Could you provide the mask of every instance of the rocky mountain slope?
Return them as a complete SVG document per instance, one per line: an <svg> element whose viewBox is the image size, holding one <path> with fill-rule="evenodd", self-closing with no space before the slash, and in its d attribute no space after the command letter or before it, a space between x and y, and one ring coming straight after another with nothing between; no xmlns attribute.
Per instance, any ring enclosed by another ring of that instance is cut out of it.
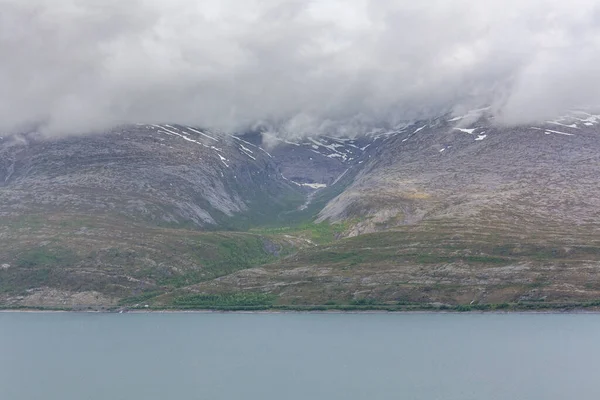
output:
<svg viewBox="0 0 600 400"><path fill-rule="evenodd" d="M265 132L251 132L235 136L174 124L127 126L102 134L48 140L33 134L3 137L0 143L0 302L6 306L123 306L190 307L223 306L248 307L317 305L371 307L479 304L554 304L590 302L600 297L600 283L594 283L600 264L599 226L600 116L579 111L551 121L518 127L500 127L485 108L459 116L446 116L372 131L354 138L314 137L282 139Z"/></svg>
<svg viewBox="0 0 600 400"><path fill-rule="evenodd" d="M511 221L517 224L543 224L552 222L578 225L598 222L598 179L600 155L598 141L600 130L600 117L581 112L540 124L508 128L495 125L493 120L484 111L462 117L444 117L415 124L389 139L372 158L351 186L320 213L320 220L340 220L358 213L371 215L374 223L395 222L401 224L414 224L424 220L454 219L463 220L507 222Z"/></svg>
<svg viewBox="0 0 600 400"><path fill-rule="evenodd" d="M554 120L527 126L509 128L497 126L484 111L461 118L446 116L413 124L390 136L383 146L379 147L349 186L321 210L317 221L346 223L345 235L354 237L299 252L279 263L238 272L213 283L200 283L191 289L195 292L225 292L258 288L303 305L307 299L318 299L317 303L398 305L403 304L460 304L481 309L498 304L519 304L526 308L541 308L583 302L594 304L600 295L600 191L598 183L600 159L600 116L579 112Z"/></svg>
<svg viewBox="0 0 600 400"><path fill-rule="evenodd" d="M7 137L0 140L0 199L4 216L55 210L67 210L71 212L115 214L160 225L183 225L214 229L228 227L236 218L256 220L261 224L304 204L307 193L333 184L363 153L350 138L346 146L342 140L331 139L319 148L315 139L307 143L287 141L274 149L271 155L262 145L261 138L250 135L236 136L203 131L196 128L164 124L128 126L101 135L77 136L48 140L33 134Z"/></svg>

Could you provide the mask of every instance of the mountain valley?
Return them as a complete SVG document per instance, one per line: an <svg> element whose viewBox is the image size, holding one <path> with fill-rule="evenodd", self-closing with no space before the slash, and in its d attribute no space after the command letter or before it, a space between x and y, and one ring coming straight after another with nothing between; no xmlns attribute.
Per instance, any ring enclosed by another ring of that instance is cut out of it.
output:
<svg viewBox="0 0 600 400"><path fill-rule="evenodd" d="M542 123L508 127L497 124L486 108L459 116L449 115L372 130L356 137L307 136L286 137L259 130L235 135L175 124L141 124L116 128L106 133L50 138L34 133L4 136L0 141L0 305L8 308L91 309L182 308L242 309L307 309L317 307L333 309L440 309L538 308L594 306L600 297L600 190L597 180L600 175L600 116L580 111Z"/></svg>

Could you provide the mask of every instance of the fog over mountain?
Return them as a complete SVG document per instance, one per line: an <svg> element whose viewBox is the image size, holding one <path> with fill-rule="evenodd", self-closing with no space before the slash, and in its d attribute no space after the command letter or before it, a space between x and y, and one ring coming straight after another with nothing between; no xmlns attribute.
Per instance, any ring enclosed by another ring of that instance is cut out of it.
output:
<svg viewBox="0 0 600 400"><path fill-rule="evenodd" d="M55 0L0 0L0 131L38 130L53 135L103 129L122 123L150 123L173 122L235 132L263 124L284 135L311 132L351 134L372 125L393 124L403 120L491 104L498 121L512 124L540 120L577 107L600 104L600 6L593 0L484 0L431 0L423 3L410 0L200 0Z"/></svg>

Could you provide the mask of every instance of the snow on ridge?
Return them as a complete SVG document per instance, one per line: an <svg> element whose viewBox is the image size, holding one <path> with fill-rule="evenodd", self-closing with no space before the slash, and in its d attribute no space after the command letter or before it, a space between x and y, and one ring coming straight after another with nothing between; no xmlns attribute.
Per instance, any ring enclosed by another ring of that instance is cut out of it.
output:
<svg viewBox="0 0 600 400"><path fill-rule="evenodd" d="M245 151L250 152L248 153L253 153L253 152L241 144L240 143L240 147Z"/></svg>
<svg viewBox="0 0 600 400"><path fill-rule="evenodd" d="M185 133L186 132L184 132L177 128L173 126L168 124L164 124L163 127L164 130L164 127L167 127L171 129Z"/></svg>
<svg viewBox="0 0 600 400"><path fill-rule="evenodd" d="M302 185L298 183L292 180L291 180L283 175L284 174L280 173L280 176L285 180L294 184L298 186L300 186Z"/></svg>
<svg viewBox="0 0 600 400"><path fill-rule="evenodd" d="M209 135L202 132L191 127L187 127L185 128L191 131L199 134L215 141L219 141L219 140Z"/></svg>
<svg viewBox="0 0 600 400"><path fill-rule="evenodd" d="M152 125L159 129L158 133L165 133L168 135L173 135L178 136L182 138L187 141L195 143L204 147L210 147L200 142L190 138L180 133L174 131L164 126L158 125Z"/></svg>
<svg viewBox="0 0 600 400"><path fill-rule="evenodd" d="M242 153L244 154L250 158L255 161L256 159L256 157L252 156L252 155L245 152Z"/></svg>
<svg viewBox="0 0 600 400"><path fill-rule="evenodd" d="M331 144L328 145L318 141L310 137L309 136L308 140L315 144L315 145L326 148L336 153L341 154L338 150L337 150L335 145Z"/></svg>
<svg viewBox="0 0 600 400"><path fill-rule="evenodd" d="M308 187L315 189L327 188L326 187L328 186L326 184L320 183L300 183L289 179L284 177L284 179L285 179L299 186L303 186Z"/></svg>
<svg viewBox="0 0 600 400"><path fill-rule="evenodd" d="M315 189L319 189L328 187L326 186L328 185L321 183L304 183L300 185L303 186L309 187Z"/></svg>
<svg viewBox="0 0 600 400"><path fill-rule="evenodd" d="M592 126L596 124L600 123L600 115L596 115L592 114L582 111L572 111L573 114L579 114L579 115L583 114L587 118L581 118L574 116L572 118L577 120L583 123L587 126Z"/></svg>
<svg viewBox="0 0 600 400"><path fill-rule="evenodd" d="M159 130L163 129L162 126L158 125L151 124L153 125L149 125L154 129L159 129ZM169 134L170 136L170 133Z"/></svg>
<svg viewBox="0 0 600 400"><path fill-rule="evenodd" d="M558 131L547 129L544 130L547 132L553 133L569 136L573 136L575 135L571 133L567 133L559 131Z"/></svg>
<svg viewBox="0 0 600 400"><path fill-rule="evenodd" d="M473 133L477 128L470 129L462 128L453 128L454 130L458 130L465 133L469 134L473 134Z"/></svg>
<svg viewBox="0 0 600 400"><path fill-rule="evenodd" d="M333 141L340 143L339 147L340 146L348 146L357 147L357 146L351 143L355 141L355 140L351 138L347 137L335 137L324 135L322 136Z"/></svg>
<svg viewBox="0 0 600 400"><path fill-rule="evenodd" d="M475 138L475 141L480 141L484 140L487 136L487 134L479 134L477 138Z"/></svg>
<svg viewBox="0 0 600 400"><path fill-rule="evenodd" d="M337 177L331 185L332 186L333 186L348 172L350 168L347 168L342 174Z"/></svg>
<svg viewBox="0 0 600 400"><path fill-rule="evenodd" d="M268 157L273 158L272 155L260 146L255 145L239 137L234 135L229 135L233 138L250 146L257 148L265 153ZM240 144L240 146L241 146L251 153L253 153L252 151L248 149L244 146ZM277 138L275 139L280 140L285 142L286 141Z"/></svg>
<svg viewBox="0 0 600 400"><path fill-rule="evenodd" d="M229 168L229 165L225 162L228 161L226 158L221 155L222 154L217 153L217 154L219 157L222 163L228 168Z"/></svg>
<svg viewBox="0 0 600 400"><path fill-rule="evenodd" d="M561 123L557 121L546 121L546 123L551 124L558 125L564 127L570 128L579 129L575 123L569 125Z"/></svg>
<svg viewBox="0 0 600 400"><path fill-rule="evenodd" d="M421 127L416 129L413 133L413 134L416 133L417 133L427 127L427 124Z"/></svg>
<svg viewBox="0 0 600 400"><path fill-rule="evenodd" d="M544 131L545 134L549 135L553 133L568 136L575 136L574 134L570 133L563 132L554 130L547 129L543 129L538 127L530 127L530 129L538 130L540 131Z"/></svg>
<svg viewBox="0 0 600 400"><path fill-rule="evenodd" d="M252 155L253 153L252 151L241 144L239 144L240 148L240 151L247 156L253 160L256 160L256 157Z"/></svg>
<svg viewBox="0 0 600 400"><path fill-rule="evenodd" d="M259 146L258 148L266 154L267 154L268 157L273 158L272 155L261 147Z"/></svg>
<svg viewBox="0 0 600 400"><path fill-rule="evenodd" d="M302 146L298 143L294 142L292 142L288 140L277 138L274 139L278 140L284 142L284 143L296 146Z"/></svg>

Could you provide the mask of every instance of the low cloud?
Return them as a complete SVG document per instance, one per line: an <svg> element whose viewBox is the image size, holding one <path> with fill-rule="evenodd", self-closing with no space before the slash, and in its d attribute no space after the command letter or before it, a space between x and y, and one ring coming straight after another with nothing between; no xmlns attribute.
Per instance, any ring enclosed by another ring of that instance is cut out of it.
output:
<svg viewBox="0 0 600 400"><path fill-rule="evenodd" d="M500 121L513 124L547 118L576 107L600 104L600 10L595 0L486 0L431 0L423 3L410 0L126 0L0 0L0 132L39 130L53 135L106 129L118 124L171 122L232 131L264 127L279 134L301 134L309 132L355 133L374 125L393 125L405 119L434 116L442 112L490 104Z"/></svg>

